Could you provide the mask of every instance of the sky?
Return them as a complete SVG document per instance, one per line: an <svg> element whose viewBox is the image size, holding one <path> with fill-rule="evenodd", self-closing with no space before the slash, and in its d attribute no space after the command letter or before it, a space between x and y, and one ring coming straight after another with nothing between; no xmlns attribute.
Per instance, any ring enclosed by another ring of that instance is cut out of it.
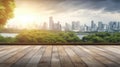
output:
<svg viewBox="0 0 120 67"><path fill-rule="evenodd" d="M35 22L33 23L40 24L42 22L48 22L49 17L52 16L53 16L55 22L60 21L62 25L63 24L67 22L67 23L71 23L73 21L80 21L80 24L85 24L90 25L90 23L93 19L96 23L100 21L101 21L106 24L111 21L120 21L120 0L15 0L16 7L14 12L15 16L12 20L8 22L8 26L10 24L15 24L13 25L23 23L30 24L30 22ZM22 22L21 19L24 19ZM14 22L13 20L14 18Z"/></svg>

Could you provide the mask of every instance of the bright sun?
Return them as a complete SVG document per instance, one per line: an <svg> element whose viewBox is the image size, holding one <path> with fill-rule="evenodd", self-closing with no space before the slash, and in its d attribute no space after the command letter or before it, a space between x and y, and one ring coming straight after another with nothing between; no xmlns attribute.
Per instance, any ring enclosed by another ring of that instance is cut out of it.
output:
<svg viewBox="0 0 120 67"><path fill-rule="evenodd" d="M22 15L20 16L15 16L14 20L15 19L19 20L17 21L22 21L19 23L29 24L30 22L34 22L36 18L34 17L36 16L28 15Z"/></svg>
<svg viewBox="0 0 120 67"><path fill-rule="evenodd" d="M20 28L23 28L21 27L26 28L29 26L29 28L31 28L35 27L35 25L36 21L38 25L42 23L40 22L44 22L42 21L46 19L47 18L41 18L41 16L40 15L36 15L32 13L28 13L30 12L28 10L24 10L24 13L22 10L16 9L14 12L14 18L13 18L7 21L9 22L6 24L6 27L10 27L11 26L12 27L13 26L17 27L16 26Z"/></svg>
<svg viewBox="0 0 120 67"><path fill-rule="evenodd" d="M22 21L19 23L30 24L28 23L32 22L36 20L36 16L32 13L31 14L29 10L25 10L15 9L14 13L15 17L12 19L17 19L18 21Z"/></svg>

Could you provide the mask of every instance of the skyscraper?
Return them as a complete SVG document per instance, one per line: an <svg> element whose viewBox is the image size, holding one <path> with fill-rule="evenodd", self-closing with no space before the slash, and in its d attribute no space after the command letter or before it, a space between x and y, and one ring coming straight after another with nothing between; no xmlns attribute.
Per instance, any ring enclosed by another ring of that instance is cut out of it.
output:
<svg viewBox="0 0 120 67"><path fill-rule="evenodd" d="M75 31L79 31L80 29L80 22L78 21L73 21L72 24L72 30Z"/></svg>
<svg viewBox="0 0 120 67"><path fill-rule="evenodd" d="M104 24L102 22L98 22L98 32L103 32L104 30Z"/></svg>
<svg viewBox="0 0 120 67"><path fill-rule="evenodd" d="M88 26L85 24L84 27L84 32L89 32L90 31Z"/></svg>
<svg viewBox="0 0 120 67"><path fill-rule="evenodd" d="M60 22L59 21L56 23L54 23L54 30L57 31L61 31L61 27L62 29Z"/></svg>
<svg viewBox="0 0 120 67"><path fill-rule="evenodd" d="M93 19L91 22L91 28L94 28L95 26Z"/></svg>
<svg viewBox="0 0 120 67"><path fill-rule="evenodd" d="M93 32L97 31L97 27L93 20L91 22L91 32Z"/></svg>
<svg viewBox="0 0 120 67"><path fill-rule="evenodd" d="M65 23L65 31L71 31L71 25L67 23Z"/></svg>
<svg viewBox="0 0 120 67"><path fill-rule="evenodd" d="M53 17L49 17L49 30L54 30L54 22Z"/></svg>
<svg viewBox="0 0 120 67"><path fill-rule="evenodd" d="M120 33L120 22L118 22L118 29Z"/></svg>
<svg viewBox="0 0 120 67"><path fill-rule="evenodd" d="M118 26L117 22L109 22L109 32L113 32L118 31Z"/></svg>
<svg viewBox="0 0 120 67"><path fill-rule="evenodd" d="M47 24L48 23L44 22L42 28L43 30L47 30Z"/></svg>
<svg viewBox="0 0 120 67"><path fill-rule="evenodd" d="M58 27L58 31L61 31L62 29L62 27L59 21L58 21L57 25Z"/></svg>

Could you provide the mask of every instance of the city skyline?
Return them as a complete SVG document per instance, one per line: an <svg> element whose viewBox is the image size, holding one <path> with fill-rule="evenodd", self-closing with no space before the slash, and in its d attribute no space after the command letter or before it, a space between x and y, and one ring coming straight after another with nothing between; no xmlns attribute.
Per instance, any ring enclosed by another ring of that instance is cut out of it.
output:
<svg viewBox="0 0 120 67"><path fill-rule="evenodd" d="M49 16L53 16L54 17L54 21L57 22L57 21L61 21L61 23L63 26L66 22L69 23L73 21L80 21L82 25L83 24L89 24L90 26L90 21L93 20L96 22L103 21L105 22L103 23L109 23L111 21L120 21L119 18L120 20L120 6L119 8L120 1L118 0L15 0L16 7L14 11L14 15L15 15L13 19L12 19L11 18L8 22L8 24L16 24L16 25L20 23L21 24L26 24L24 25L30 24L35 22L32 21L35 21L37 25L38 24L42 22L46 22L50 21L48 19ZM20 20L21 22L17 22ZM24 20L21 21L21 19L22 19ZM11 20L12 20L12 21L9 21ZM13 21L13 20L14 20L14 23Z"/></svg>
<svg viewBox="0 0 120 67"><path fill-rule="evenodd" d="M49 17L49 21L47 22L43 22L43 24L35 24L37 23L32 24L32 27L31 24L26 26L18 24L18 26L14 25L8 25L8 28L15 29L32 29L45 30L60 31L67 31L82 32L120 32L120 22L118 21L112 21L106 24L107 23L103 23L103 21L96 22L93 20L91 20L90 25L85 24L81 24L80 21L72 21L72 22L68 24L69 23L65 23L64 27L63 25L62 27L61 21L59 21L55 22L53 17L51 17L53 16Z"/></svg>

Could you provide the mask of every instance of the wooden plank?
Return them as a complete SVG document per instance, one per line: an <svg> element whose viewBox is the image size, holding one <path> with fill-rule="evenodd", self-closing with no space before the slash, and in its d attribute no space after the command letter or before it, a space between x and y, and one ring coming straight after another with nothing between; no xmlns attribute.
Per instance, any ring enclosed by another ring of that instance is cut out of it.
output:
<svg viewBox="0 0 120 67"><path fill-rule="evenodd" d="M62 67L74 67L74 66L70 59L68 55L65 51L65 49L61 46L59 46L57 47L59 52L58 52L60 56L61 66Z"/></svg>
<svg viewBox="0 0 120 67"><path fill-rule="evenodd" d="M8 52L1 54L3 55L0 59L0 63L1 63L7 59L15 54L19 51L19 48L15 48L11 50L8 51ZM5 54L5 55L4 56L4 54Z"/></svg>
<svg viewBox="0 0 120 67"><path fill-rule="evenodd" d="M8 46L7 46L5 47L0 48L0 51L5 51L3 50L7 51L6 50L14 47Z"/></svg>
<svg viewBox="0 0 120 67"><path fill-rule="evenodd" d="M9 49L6 49L4 53L3 52L0 54L0 58L2 58L3 56L8 55L11 53L17 50L18 49L18 47L17 48L14 48L14 47ZM14 48L14 49L13 48Z"/></svg>
<svg viewBox="0 0 120 67"><path fill-rule="evenodd" d="M26 66L27 67L37 67L38 64L42 56L45 51L45 48L47 47L43 46L35 53L35 54L31 59Z"/></svg>
<svg viewBox="0 0 120 67"><path fill-rule="evenodd" d="M32 47L26 55L25 55L19 60L14 64L13 63L12 67L25 67L26 65L34 54L38 51L40 47ZM27 50L28 50L28 49L27 48Z"/></svg>
<svg viewBox="0 0 120 67"><path fill-rule="evenodd" d="M102 48L99 46L95 48L101 49L104 50L104 52L118 59L118 60L116 60L116 63L119 63L120 64L119 62L120 62L120 50L119 49L113 48L112 47L111 48L110 47L107 47L107 46L103 48L103 47ZM119 62L118 62L119 61Z"/></svg>
<svg viewBox="0 0 120 67"><path fill-rule="evenodd" d="M117 64L114 62L113 62L110 60L96 53L92 51L88 48L82 47L84 50L92 56L97 60L104 64L106 67L119 67L119 64ZM96 64L96 63L95 62L95 64Z"/></svg>
<svg viewBox="0 0 120 67"><path fill-rule="evenodd" d="M26 46L27 47L21 47L21 49L18 49L20 50L15 52L17 53L7 59L3 62L0 64L1 67L9 67L19 59L23 56L25 51L23 51L27 48L30 48ZM22 52L22 53L21 54L21 52ZM8 54L8 56L9 56L9 55Z"/></svg>
<svg viewBox="0 0 120 67"><path fill-rule="evenodd" d="M0 55L0 67L105 67L103 66L110 67L119 67L120 63L120 46L89 46L59 46L53 45L55 46L50 46L46 45L48 46L4 46L0 47L1 48Z"/></svg>
<svg viewBox="0 0 120 67"><path fill-rule="evenodd" d="M105 67L104 64L103 64L98 61L92 56L88 53L82 48L81 47L81 46L76 47L78 46L74 46L70 48L73 49L74 52L80 57L81 57L82 60L86 63L88 67ZM79 48L78 49L78 47L79 47Z"/></svg>
<svg viewBox="0 0 120 67"><path fill-rule="evenodd" d="M47 46L46 50L45 51L45 52L40 60L39 65L38 63L38 67L50 67L51 65L51 56L52 50L52 46Z"/></svg>
<svg viewBox="0 0 120 67"><path fill-rule="evenodd" d="M60 59L58 55L58 51L57 46L53 46L52 55L51 63L51 67L61 67L60 63Z"/></svg>
<svg viewBox="0 0 120 67"><path fill-rule="evenodd" d="M86 67L86 64L82 61L80 57L74 53L71 49L66 46L64 46L65 50L71 59L75 67Z"/></svg>
<svg viewBox="0 0 120 67"><path fill-rule="evenodd" d="M3 57L1 58L0 63L5 63L3 61L7 60L9 58L20 51L22 51L20 50L25 48L22 47L18 47L13 49L11 49L15 51L13 51L9 53ZM14 49L15 49L16 50L14 50Z"/></svg>
<svg viewBox="0 0 120 67"><path fill-rule="evenodd" d="M118 64L120 64L120 59L117 58L109 54L104 52L105 50L97 48L93 46L86 46L84 47L88 48L98 54L104 57L105 57L110 60Z"/></svg>
<svg viewBox="0 0 120 67"><path fill-rule="evenodd" d="M101 46L96 47L98 48L106 50L104 51L106 52L119 58L120 60L120 55L119 57L120 53L120 50L117 48L106 46L107 47Z"/></svg>

